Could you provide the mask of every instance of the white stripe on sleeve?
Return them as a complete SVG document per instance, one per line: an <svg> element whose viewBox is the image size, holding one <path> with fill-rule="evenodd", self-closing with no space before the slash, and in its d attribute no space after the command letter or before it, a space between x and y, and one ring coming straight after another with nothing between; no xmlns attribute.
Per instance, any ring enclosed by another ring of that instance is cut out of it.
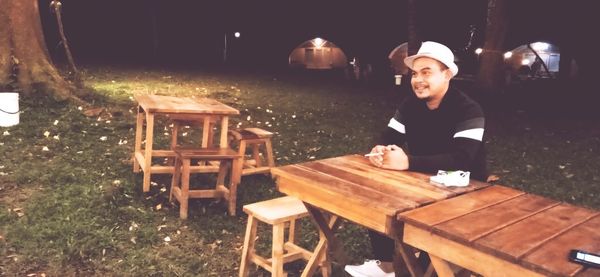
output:
<svg viewBox="0 0 600 277"><path fill-rule="evenodd" d="M398 122L395 118L391 118L389 122L388 127L389 127L403 134L406 134L405 127L402 123Z"/></svg>
<svg viewBox="0 0 600 277"><path fill-rule="evenodd" d="M458 132L454 134L454 138L460 137L467 138L479 141L482 141L484 132L484 128L473 128L475 129L470 129Z"/></svg>

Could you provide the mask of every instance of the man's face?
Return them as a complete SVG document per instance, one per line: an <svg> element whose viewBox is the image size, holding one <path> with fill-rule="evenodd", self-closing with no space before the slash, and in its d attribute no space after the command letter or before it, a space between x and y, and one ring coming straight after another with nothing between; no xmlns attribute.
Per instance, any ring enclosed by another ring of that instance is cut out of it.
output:
<svg viewBox="0 0 600 277"><path fill-rule="evenodd" d="M437 60L425 57L414 59L413 65L413 69L411 82L413 90L418 98L426 101L437 100L441 99L448 88L451 75L450 71L447 69Z"/></svg>

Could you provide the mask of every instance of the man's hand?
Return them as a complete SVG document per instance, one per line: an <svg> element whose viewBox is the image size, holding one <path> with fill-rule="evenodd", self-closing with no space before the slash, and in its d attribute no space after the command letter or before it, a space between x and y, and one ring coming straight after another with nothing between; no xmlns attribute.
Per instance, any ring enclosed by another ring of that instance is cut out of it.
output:
<svg viewBox="0 0 600 277"><path fill-rule="evenodd" d="M395 170L406 170L409 168L409 164L408 157L405 152L401 148L396 145L388 145L385 149L384 154L382 157L382 162L381 167L383 168Z"/></svg>
<svg viewBox="0 0 600 277"><path fill-rule="evenodd" d="M373 155L369 157L369 161L372 162L370 163L377 167L381 167L383 164L383 155L386 150L386 146L380 145L375 145L377 146L373 147L370 153L371 154L379 154L377 155Z"/></svg>

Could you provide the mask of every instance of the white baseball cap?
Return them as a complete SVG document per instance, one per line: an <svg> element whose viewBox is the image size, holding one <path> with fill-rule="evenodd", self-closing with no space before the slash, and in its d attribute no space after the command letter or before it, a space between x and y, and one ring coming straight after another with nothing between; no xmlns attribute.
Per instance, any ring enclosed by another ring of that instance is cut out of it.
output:
<svg viewBox="0 0 600 277"><path fill-rule="evenodd" d="M431 41L427 41L422 43L421 47L419 49L417 54L409 56L404 59L404 63L411 69L413 69L413 64L414 60L418 58L425 57L431 58L437 60L447 66L452 73L454 78L458 72L458 66L454 62L454 55L450 49L446 46L442 44L435 42Z"/></svg>

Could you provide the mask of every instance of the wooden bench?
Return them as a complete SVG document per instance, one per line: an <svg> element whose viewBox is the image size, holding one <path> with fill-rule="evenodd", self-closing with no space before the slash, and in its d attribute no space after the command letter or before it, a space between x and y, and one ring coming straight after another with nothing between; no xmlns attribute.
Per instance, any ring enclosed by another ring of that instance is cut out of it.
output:
<svg viewBox="0 0 600 277"><path fill-rule="evenodd" d="M270 169L275 166L274 158L271 139L274 133L258 128L246 128L241 130L229 130L229 136L238 146L238 153L244 157L242 172L242 176L254 174L261 174L270 173ZM246 151L249 146L252 150L252 155L250 159L246 155ZM261 158L261 147L263 151L262 154L263 158Z"/></svg>
<svg viewBox="0 0 600 277"><path fill-rule="evenodd" d="M170 195L170 202L174 196L180 205L180 218L186 219L188 215L188 203L190 198L220 198L225 199L228 203L228 210L230 215L235 215L236 211L237 187L240 181L240 157L236 151L228 148L202 148L196 149L174 148L175 156L175 171L172 179ZM191 162L193 159L201 161L219 161L219 167L216 185L214 189L190 189ZM225 182L228 171L230 172L229 183L229 187L225 186Z"/></svg>
<svg viewBox="0 0 600 277"><path fill-rule="evenodd" d="M600 276L600 269L586 268L576 263L570 262L567 257L570 249L578 249L600 254L600 212L571 205L503 186L496 185L482 190L473 192L400 214L399 219L405 222L404 235L403 239L405 243L429 253L433 265L439 277L454 276L448 264L452 263L485 276Z"/></svg>

